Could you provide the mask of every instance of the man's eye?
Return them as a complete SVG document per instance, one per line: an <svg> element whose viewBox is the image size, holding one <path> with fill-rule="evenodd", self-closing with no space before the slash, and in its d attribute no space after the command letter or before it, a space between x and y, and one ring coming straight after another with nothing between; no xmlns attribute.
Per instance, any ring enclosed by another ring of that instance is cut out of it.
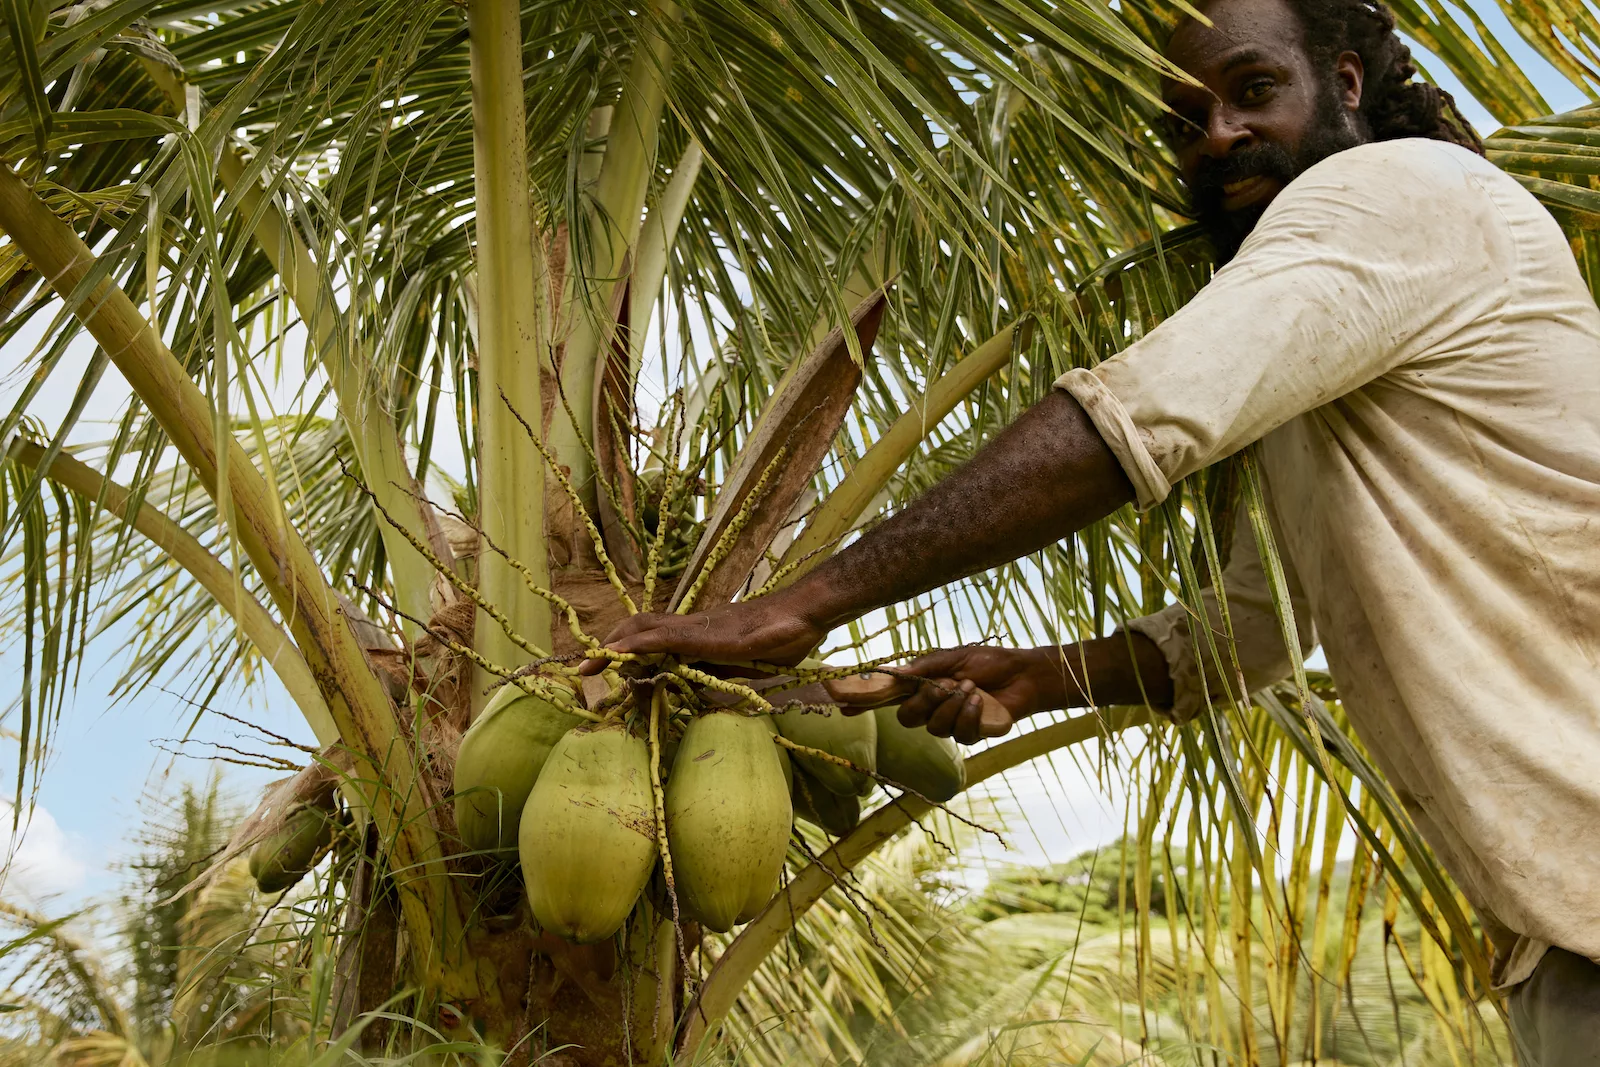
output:
<svg viewBox="0 0 1600 1067"><path fill-rule="evenodd" d="M1246 103L1259 103L1270 95L1275 86L1273 80L1265 77L1252 79L1243 85L1240 95L1241 100Z"/></svg>

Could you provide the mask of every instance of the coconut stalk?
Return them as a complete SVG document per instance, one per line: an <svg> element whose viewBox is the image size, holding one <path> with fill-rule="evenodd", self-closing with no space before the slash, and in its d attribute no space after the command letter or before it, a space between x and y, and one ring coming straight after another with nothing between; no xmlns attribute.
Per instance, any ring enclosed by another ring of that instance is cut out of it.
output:
<svg viewBox="0 0 1600 1067"><path fill-rule="evenodd" d="M455 990L463 986L442 952L461 928L461 913L445 874L438 839L414 783L423 781L412 752L397 731L392 706L341 612L336 597L298 531L281 523L265 480L233 437L216 438L211 406L125 292L106 279L86 285L97 260L73 230L59 219L4 162L0 162L0 226L84 324L170 439L189 468L214 499L230 501L224 516L283 617L320 688L339 735L364 764L354 776L362 801L393 848L401 906L416 955L418 974L436 988ZM390 782L404 783L400 790L382 787Z"/></svg>
<svg viewBox="0 0 1600 1067"><path fill-rule="evenodd" d="M547 336L544 295L548 288L536 269L531 238L520 6L517 0L472 0L468 7L473 99L478 299L477 458L479 469L479 522L486 536L527 569L531 582L548 588L549 563L545 524L545 463L515 415L534 421L541 419L541 339ZM548 646L552 619L549 603L531 593L522 575L500 554L486 551L480 558L478 589L505 614L513 630ZM497 623L480 612L476 621L475 648L483 657L500 664L518 664L524 658ZM481 709L490 677L481 670L474 691L474 713Z"/></svg>
<svg viewBox="0 0 1600 1067"><path fill-rule="evenodd" d="M879 289L852 308L848 326L833 329L806 359L796 362L780 382L728 474L700 540L686 566L671 605L674 610L684 611L689 591L709 578L710 585L701 591L709 603L727 602L736 596L818 470L854 400L862 372L851 352L870 353L887 307L887 295ZM769 469L783 455L785 460L766 499L755 499L756 483L767 481ZM722 541L740 514L750 530L725 547Z"/></svg>
<svg viewBox="0 0 1600 1067"><path fill-rule="evenodd" d="M927 391L922 404L914 403L868 450L817 509L801 534L781 557L775 588L789 585L828 557L827 549L849 533L868 510L875 498L928 434L965 398L1010 361L1016 348L1025 343L1026 330L1020 339L1016 323L1001 330L940 377Z"/></svg>
<svg viewBox="0 0 1600 1067"><path fill-rule="evenodd" d="M639 251L629 283L629 381L636 380L642 363L649 319L656 305L678 230L703 164L704 152L698 141L691 140L678 161L664 191L650 210L644 223Z"/></svg>

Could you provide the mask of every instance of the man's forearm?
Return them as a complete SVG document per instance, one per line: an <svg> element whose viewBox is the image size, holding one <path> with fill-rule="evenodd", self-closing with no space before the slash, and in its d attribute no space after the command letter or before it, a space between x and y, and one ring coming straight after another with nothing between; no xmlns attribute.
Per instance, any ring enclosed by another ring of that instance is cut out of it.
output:
<svg viewBox="0 0 1600 1067"><path fill-rule="evenodd" d="M1132 485L1075 398L1057 390L1027 412L969 462L914 503L882 523L784 593L821 625L832 627L871 611L1031 553L1078 531L1133 498Z"/></svg>
<svg viewBox="0 0 1600 1067"><path fill-rule="evenodd" d="M1134 704L1164 709L1172 707L1174 693L1167 662L1158 645L1142 633L1127 631L1077 644L1044 646L1020 651L1039 691L1040 710Z"/></svg>
<svg viewBox="0 0 1600 1067"><path fill-rule="evenodd" d="M1002 724L1001 708L1007 725L1043 711L1093 706L1145 705L1164 710L1172 707L1173 689L1164 655L1152 640L1134 631L1072 645L1010 650L983 645L937 650L907 664L899 691L898 720L905 726L923 725L936 736L952 737L964 744L975 743Z"/></svg>

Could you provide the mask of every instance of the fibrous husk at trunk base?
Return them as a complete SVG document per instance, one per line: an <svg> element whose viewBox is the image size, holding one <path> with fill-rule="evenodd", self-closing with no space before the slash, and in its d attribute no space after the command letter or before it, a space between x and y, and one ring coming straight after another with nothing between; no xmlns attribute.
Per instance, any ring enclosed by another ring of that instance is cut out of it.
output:
<svg viewBox="0 0 1600 1067"><path fill-rule="evenodd" d="M558 487L547 494L546 526L551 532L551 578L553 591L570 603L590 635L602 640L628 614L615 589L610 583L596 553L591 535L576 514L571 500ZM558 619L552 628L551 649L558 656L583 650L563 620ZM620 572L619 578L636 604L642 603L643 584L636 576Z"/></svg>
<svg viewBox="0 0 1600 1067"><path fill-rule="evenodd" d="M448 601L429 618L426 632L420 636L408 654L412 664L420 661L428 666L429 670L414 669L413 693L421 699L424 726L438 731L438 737L423 740L438 743L430 746L446 752L451 760L470 719L471 695L469 688L475 676L473 665L467 659L451 650L446 640L471 648L476 618L476 605L463 597Z"/></svg>

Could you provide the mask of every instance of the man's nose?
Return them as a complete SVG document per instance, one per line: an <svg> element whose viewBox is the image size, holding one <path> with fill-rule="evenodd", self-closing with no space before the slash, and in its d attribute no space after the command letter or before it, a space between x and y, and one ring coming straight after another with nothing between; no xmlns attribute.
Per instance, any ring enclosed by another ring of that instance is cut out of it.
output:
<svg viewBox="0 0 1600 1067"><path fill-rule="evenodd" d="M1208 115L1205 129L1200 148L1202 154L1210 158L1221 159L1238 149L1252 142L1255 138L1250 128L1233 109L1219 106L1212 108Z"/></svg>

